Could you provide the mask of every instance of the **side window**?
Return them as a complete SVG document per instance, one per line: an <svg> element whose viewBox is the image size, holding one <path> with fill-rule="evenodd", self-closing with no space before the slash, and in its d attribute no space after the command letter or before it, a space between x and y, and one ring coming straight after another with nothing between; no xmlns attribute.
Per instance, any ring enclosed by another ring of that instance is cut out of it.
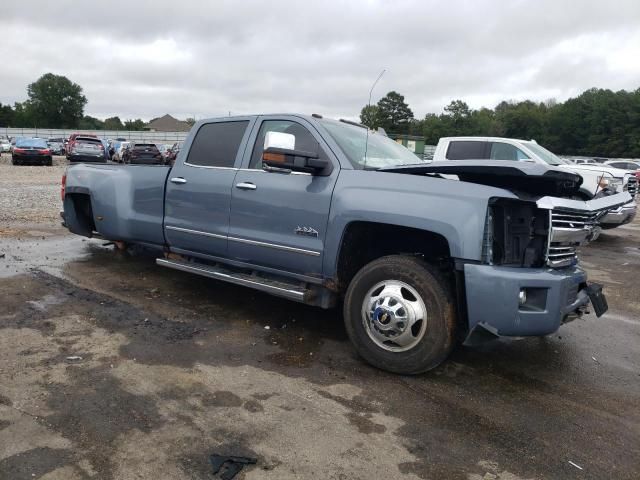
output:
<svg viewBox="0 0 640 480"><path fill-rule="evenodd" d="M446 158L450 160L462 160L483 159L487 158L485 154L485 148L488 142L478 141L451 141L447 150Z"/></svg>
<svg viewBox="0 0 640 480"><path fill-rule="evenodd" d="M314 151L318 148L318 143L310 132L305 127L298 123L285 120L267 120L262 123L255 142L249 166L250 169L262 169L262 156L264 148L264 141L267 132L281 132L295 135L295 150Z"/></svg>
<svg viewBox="0 0 640 480"><path fill-rule="evenodd" d="M516 147L510 144L499 142L492 142L491 145L490 155L489 159L500 160L509 160L516 161L530 158L526 154Z"/></svg>
<svg viewBox="0 0 640 480"><path fill-rule="evenodd" d="M215 167L234 167L235 159L241 142L249 122L247 121L235 121L233 122L219 122L202 125L198 131L190 148L186 162L193 165Z"/></svg>

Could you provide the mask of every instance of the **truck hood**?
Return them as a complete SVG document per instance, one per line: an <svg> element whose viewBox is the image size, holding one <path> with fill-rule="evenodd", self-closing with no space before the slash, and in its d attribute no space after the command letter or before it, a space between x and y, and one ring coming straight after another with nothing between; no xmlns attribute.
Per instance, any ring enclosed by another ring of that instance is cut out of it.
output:
<svg viewBox="0 0 640 480"><path fill-rule="evenodd" d="M571 197L578 193L583 180L579 174L537 163L524 162L475 160L466 160L462 161L439 161L426 164L408 165L384 168L379 171L417 175L455 175L462 181L496 187L518 192L524 192L540 196Z"/></svg>
<svg viewBox="0 0 640 480"><path fill-rule="evenodd" d="M617 178L622 178L628 173L624 170L612 167L606 165L588 164L577 164L575 165L564 165L563 167L568 170L579 172L595 172L608 177L610 175Z"/></svg>

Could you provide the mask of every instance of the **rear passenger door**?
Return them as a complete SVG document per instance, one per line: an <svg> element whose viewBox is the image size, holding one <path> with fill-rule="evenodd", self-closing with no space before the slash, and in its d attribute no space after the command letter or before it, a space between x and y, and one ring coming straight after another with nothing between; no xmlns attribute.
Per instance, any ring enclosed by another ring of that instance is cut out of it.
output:
<svg viewBox="0 0 640 480"><path fill-rule="evenodd" d="M242 159L243 148L255 119L239 117L232 120L220 120L203 123L185 145L170 173L166 189L164 226L166 239L172 251L204 257L225 257L227 253L227 240L231 199L231 191L238 167Z"/></svg>

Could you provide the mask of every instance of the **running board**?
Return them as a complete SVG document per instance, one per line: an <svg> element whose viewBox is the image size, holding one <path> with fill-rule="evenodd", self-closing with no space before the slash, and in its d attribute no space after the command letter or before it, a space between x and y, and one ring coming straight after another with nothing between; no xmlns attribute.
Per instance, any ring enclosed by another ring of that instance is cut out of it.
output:
<svg viewBox="0 0 640 480"><path fill-rule="evenodd" d="M310 290L304 289L297 285L268 279L244 273L237 272L218 266L159 258L155 260L158 265L215 279L238 285L245 286L274 295L300 302L307 303L309 299Z"/></svg>

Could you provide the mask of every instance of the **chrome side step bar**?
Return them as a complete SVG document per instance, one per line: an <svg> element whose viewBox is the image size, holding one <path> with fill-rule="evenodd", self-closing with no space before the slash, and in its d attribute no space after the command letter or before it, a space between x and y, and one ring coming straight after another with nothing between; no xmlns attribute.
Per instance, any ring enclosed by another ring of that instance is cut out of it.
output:
<svg viewBox="0 0 640 480"><path fill-rule="evenodd" d="M155 260L158 265L215 279L239 285L248 287L295 301L306 303L311 292L308 290L293 284L289 284L284 282L271 280L247 274L225 269L221 267L198 263L195 263L159 258Z"/></svg>

